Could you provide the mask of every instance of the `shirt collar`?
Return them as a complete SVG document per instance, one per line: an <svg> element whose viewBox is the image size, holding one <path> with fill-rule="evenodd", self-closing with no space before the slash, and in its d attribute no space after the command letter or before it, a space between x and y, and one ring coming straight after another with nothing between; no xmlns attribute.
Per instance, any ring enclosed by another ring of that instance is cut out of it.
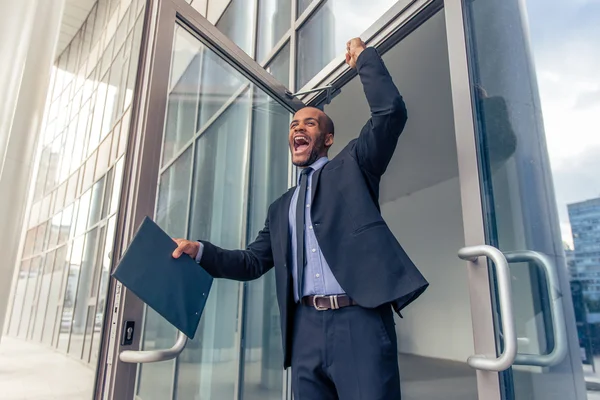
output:
<svg viewBox="0 0 600 400"><path fill-rule="evenodd" d="M325 156L320 158L311 165L309 166L313 171L311 171L311 175L314 171L320 170L324 165L328 163L329 161L328 157ZM297 185L301 184L300 183L300 173L298 173L297 181Z"/></svg>

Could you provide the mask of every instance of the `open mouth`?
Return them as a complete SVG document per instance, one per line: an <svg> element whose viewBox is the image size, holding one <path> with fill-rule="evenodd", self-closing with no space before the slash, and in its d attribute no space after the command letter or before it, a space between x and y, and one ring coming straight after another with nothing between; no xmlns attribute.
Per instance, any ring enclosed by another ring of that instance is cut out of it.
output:
<svg viewBox="0 0 600 400"><path fill-rule="evenodd" d="M309 141L308 137L299 135L295 137L294 138L293 144L295 153L301 153L307 150L309 146L310 141Z"/></svg>

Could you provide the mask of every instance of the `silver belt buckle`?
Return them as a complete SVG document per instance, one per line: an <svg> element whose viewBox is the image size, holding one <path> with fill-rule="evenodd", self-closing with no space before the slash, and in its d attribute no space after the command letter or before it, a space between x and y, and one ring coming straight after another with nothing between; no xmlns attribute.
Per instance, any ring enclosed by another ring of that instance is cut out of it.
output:
<svg viewBox="0 0 600 400"><path fill-rule="evenodd" d="M319 311L323 311L328 309L325 307L321 307L317 305L317 299L320 298L324 298L327 296L321 295L315 295L313 298L313 304L315 309Z"/></svg>

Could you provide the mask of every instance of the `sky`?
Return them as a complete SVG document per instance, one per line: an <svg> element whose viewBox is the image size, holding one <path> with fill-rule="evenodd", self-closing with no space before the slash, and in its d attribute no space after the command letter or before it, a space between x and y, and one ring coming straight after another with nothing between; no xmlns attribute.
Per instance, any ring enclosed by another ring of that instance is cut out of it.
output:
<svg viewBox="0 0 600 400"><path fill-rule="evenodd" d="M537 75L548 150L550 157L563 240L573 246L566 205L600 196L600 0L526 0L526 6L528 17L531 47Z"/></svg>

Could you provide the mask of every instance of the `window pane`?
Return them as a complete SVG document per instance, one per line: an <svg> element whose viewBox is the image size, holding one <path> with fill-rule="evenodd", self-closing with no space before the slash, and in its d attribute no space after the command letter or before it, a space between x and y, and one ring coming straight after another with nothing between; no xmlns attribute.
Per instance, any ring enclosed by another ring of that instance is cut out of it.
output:
<svg viewBox="0 0 600 400"><path fill-rule="evenodd" d="M244 95L222 114L198 140L196 144L195 181L193 186L190 229L189 237L205 239L225 248L239 248L241 241L241 232L243 213L245 155L248 137L248 123L249 111L248 96ZM215 280L201 320L196 338L190 342L180 357L180 370L177 390L182 398L225 399L234 397L234 383L237 379L238 359L236 344L239 338L236 328L240 286L238 282L227 280Z"/></svg>
<svg viewBox="0 0 600 400"><path fill-rule="evenodd" d="M75 307L73 315L72 329L69 349L69 353L77 357L81 357L83 346L86 323L87 315L87 304L89 297L97 247L98 228L91 230L86 236L81 262L76 295Z"/></svg>
<svg viewBox="0 0 600 400"><path fill-rule="evenodd" d="M29 330L30 321L31 317L34 298L37 287L38 276L40 275L40 267L42 259L39 256L32 259L29 270L23 306L23 311L18 331L19 337L25 338Z"/></svg>
<svg viewBox="0 0 600 400"><path fill-rule="evenodd" d="M196 113L198 108L200 69L200 46L198 40L178 25L176 31L170 81L170 91L168 99L166 122L163 147L163 163L170 161L180 148L193 137L195 130Z"/></svg>
<svg viewBox="0 0 600 400"><path fill-rule="evenodd" d="M250 177L250 191L248 214L247 243L252 242L264 225L268 206L284 192L288 186L288 174L290 165L287 133L290 120L290 113L265 95L257 91L253 103L252 147ZM281 342L280 321L279 310L277 306L274 271L271 271L256 281L248 282L246 289L246 312L244 316L245 336L245 351L243 381L244 393L251 398L280 400L283 392L283 381L282 376L283 352ZM283 60L275 60L274 65L286 64L287 53Z"/></svg>
<svg viewBox="0 0 600 400"><path fill-rule="evenodd" d="M67 283L64 289L64 296L62 316L61 318L58 345L59 350L66 351L68 347L72 323L73 313L75 305L75 299L79 276L79 272L81 268L81 261L84 244L84 236L80 236L74 240L70 257L67 264L68 272Z"/></svg>
<svg viewBox="0 0 600 400"><path fill-rule="evenodd" d="M164 172L160 179L160 187L156 215L156 221L167 233L173 237L181 237L185 235L187 208L190 191L190 177L192 169L192 148L190 147L183 153L181 157Z"/></svg>
<svg viewBox="0 0 600 400"><path fill-rule="evenodd" d="M24 308L24 301L27 288L27 280L30 274L30 267L31 259L27 259L21 263L18 273L16 288L15 287L13 304L8 327L8 333L12 336L17 336L19 331L19 326Z"/></svg>
<svg viewBox="0 0 600 400"><path fill-rule="evenodd" d="M38 283L39 287L34 301L33 311L34 315L34 325L33 340L38 341L42 341L42 333L44 329L44 320L48 302L48 298L55 255L55 251L53 250L46 254L43 268Z"/></svg>
<svg viewBox="0 0 600 400"><path fill-rule="evenodd" d="M301 28L298 32L297 88L300 89L324 67L338 55L344 55L347 41L358 36L366 30L398 0L328 0L317 10Z"/></svg>
<svg viewBox="0 0 600 400"><path fill-rule="evenodd" d="M291 24L291 0L258 0L258 13L257 42L257 54L256 58L260 63L266 57L276 44L290 28Z"/></svg>
<svg viewBox="0 0 600 400"><path fill-rule="evenodd" d="M290 54L289 45L286 45L275 57L267 67L267 71L272 74L275 78L287 87L289 84L289 76ZM288 127L286 127L285 131L288 132Z"/></svg>
<svg viewBox="0 0 600 400"><path fill-rule="evenodd" d="M43 334L43 342L48 345L52 344L54 332L54 325L56 322L59 301L62 296L60 292L62 284L62 280L68 246L64 245L56 250L54 263L51 275L51 284L48 297L46 315Z"/></svg>
<svg viewBox="0 0 600 400"><path fill-rule="evenodd" d="M253 1L243 0L231 0L225 11L215 26L239 47L252 57L252 43L253 7Z"/></svg>
<svg viewBox="0 0 600 400"><path fill-rule="evenodd" d="M213 118L215 114L246 82L245 78L229 64L211 51L204 49L203 56L202 81L200 91L200 100L197 130L205 126L208 121Z"/></svg>

